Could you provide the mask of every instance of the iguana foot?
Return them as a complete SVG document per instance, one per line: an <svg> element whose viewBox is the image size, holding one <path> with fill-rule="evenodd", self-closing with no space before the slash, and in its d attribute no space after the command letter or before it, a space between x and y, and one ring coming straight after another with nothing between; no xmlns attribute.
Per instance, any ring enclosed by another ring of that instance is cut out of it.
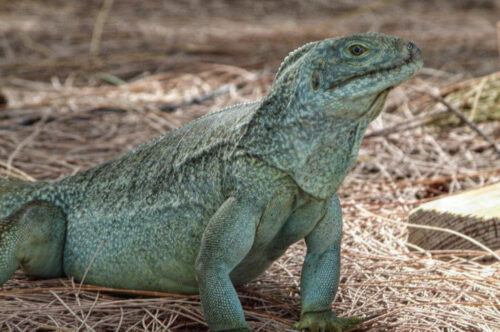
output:
<svg viewBox="0 0 500 332"><path fill-rule="evenodd" d="M337 317L335 313L331 311L323 311L319 312L308 312L302 315L300 321L293 326L299 330L309 330L312 332L340 332L348 330L353 328L357 325L361 323L366 320L366 318L356 317L345 318L341 318Z"/></svg>

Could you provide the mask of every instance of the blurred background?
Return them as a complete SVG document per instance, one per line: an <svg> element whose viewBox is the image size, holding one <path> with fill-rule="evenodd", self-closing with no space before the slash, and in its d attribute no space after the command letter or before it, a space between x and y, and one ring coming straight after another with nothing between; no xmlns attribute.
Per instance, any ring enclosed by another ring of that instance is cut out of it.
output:
<svg viewBox="0 0 500 332"><path fill-rule="evenodd" d="M395 35L415 41L423 51L425 66L420 75L426 88L443 86L466 79L489 74L499 70L499 45L496 24L500 17L500 0L466 0L428 1L393 0L369 1L286 0L272 1L221 0L161 1L106 1L0 1L0 107L4 108L0 122L1 133L0 156L8 160L8 167L21 166L29 154L12 156L10 147L19 145L32 131L32 126L42 120L60 134L51 137L43 127L37 134L38 142L24 143L22 151L34 147L35 154L41 150L35 145L48 143L42 147L51 151L52 157L39 162L29 173L38 180L59 178L107 159L110 153L120 153L133 147L138 142L160 134L202 114L233 103L257 100L265 94L281 61L291 50L309 41L367 31L377 31ZM59 146L59 140L87 142L86 147ZM411 89L395 101L398 105L417 90ZM108 142L97 140L103 134ZM411 109L412 115L423 111ZM99 151L89 151L97 144ZM493 119L500 117L498 108ZM126 136L119 138L123 128ZM112 144L113 139L121 144Z"/></svg>
<svg viewBox="0 0 500 332"><path fill-rule="evenodd" d="M358 1L342 0L332 1L322 0L304 1L296 0L254 1L248 0L110 1L103 7L103 1L0 1L0 50L2 79L9 75L45 81L53 75L63 79L76 71L104 71L126 80L148 71L154 73L167 71L198 62L222 63L240 66L249 69L275 68L289 51L309 41L359 32L376 31L393 34L416 41L424 51L426 67L472 76L489 73L498 68L498 48L495 24L500 18L500 2L493 0L476 1L472 0L415 1L407 0ZM100 12L105 15L104 22L95 22ZM100 59L98 63L89 63L91 55Z"/></svg>
<svg viewBox="0 0 500 332"><path fill-rule="evenodd" d="M492 143L500 144L500 0L379 0L309 0L250 0L112 1L0 0L0 175L35 181L54 181L95 166L202 115L232 104L258 100L266 94L281 60L295 48L310 41L368 31L383 32L415 41L422 50L425 66L417 77L391 92L385 111L370 127L361 148L359 160L339 190L345 219L341 288L334 304L340 315L381 315L364 326L372 330L422 331L427 330L499 331L500 264L481 264L491 258L481 251L453 252L410 251L406 243L409 228L404 224L410 211L418 205L444 195L500 181L500 157ZM32 281L19 272L0 292L0 329L5 330L129 330L134 331L205 330L197 297L171 297L157 294L152 298L120 298L114 293L85 289L76 291L70 279ZM298 287L304 244L298 243L259 280L239 290L251 326L262 331L290 331L300 312ZM436 96L448 102L479 128L486 140L449 110Z"/></svg>

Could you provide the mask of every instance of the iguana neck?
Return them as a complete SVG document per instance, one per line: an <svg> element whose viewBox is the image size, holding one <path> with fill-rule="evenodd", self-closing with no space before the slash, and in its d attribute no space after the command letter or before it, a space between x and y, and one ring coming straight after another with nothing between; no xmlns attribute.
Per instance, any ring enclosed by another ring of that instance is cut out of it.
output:
<svg viewBox="0 0 500 332"><path fill-rule="evenodd" d="M348 172L355 163L362 138L369 123L379 114L386 96L384 95L379 107L372 109L360 119L347 119L329 118L322 112L301 112L307 105L294 105L287 102L286 96L290 96L290 91L276 90L269 94L262 102L251 121L247 132L240 145L244 146L246 151L252 155L289 174L303 190L318 198L327 198L333 195ZM288 89L291 85L284 85L282 89Z"/></svg>
<svg viewBox="0 0 500 332"><path fill-rule="evenodd" d="M252 155L289 174L303 190L318 198L324 198L331 197L336 191L347 173L355 162L359 147L366 125L352 121L341 125L331 123L315 124L311 126L286 126L281 128L277 127L271 128L264 136L257 132L263 130L263 127L252 127L245 143L247 151Z"/></svg>

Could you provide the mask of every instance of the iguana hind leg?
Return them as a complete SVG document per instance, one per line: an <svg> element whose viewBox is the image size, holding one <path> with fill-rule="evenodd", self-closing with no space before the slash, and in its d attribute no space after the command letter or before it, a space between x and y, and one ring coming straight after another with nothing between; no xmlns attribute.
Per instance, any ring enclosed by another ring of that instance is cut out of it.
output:
<svg viewBox="0 0 500 332"><path fill-rule="evenodd" d="M0 221L0 285L7 281L20 265L28 275L44 278L63 276L63 266L62 262L66 227L66 217L60 208L51 203L43 201L33 201L24 205L14 213Z"/></svg>

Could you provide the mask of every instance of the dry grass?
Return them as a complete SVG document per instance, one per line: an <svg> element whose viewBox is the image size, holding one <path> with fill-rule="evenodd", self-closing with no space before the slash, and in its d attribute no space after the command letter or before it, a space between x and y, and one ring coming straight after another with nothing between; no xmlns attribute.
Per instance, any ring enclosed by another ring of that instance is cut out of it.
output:
<svg viewBox="0 0 500 332"><path fill-rule="evenodd" d="M374 329L396 328L401 331L452 329L470 331L494 331L499 328L500 264L480 250L468 252L444 252L410 251L406 243L407 226L403 222L412 206L436 196L500 180L500 160L483 141L464 127L450 127L445 131L430 127L420 127L364 140L358 163L343 185L340 193L344 208L345 228L341 287L333 307L342 315L380 314L364 326ZM248 71L231 66L206 65L195 75L172 76L162 75L147 77L119 87L80 88L60 87L26 81L17 81L3 91L14 106L1 111L7 116L1 121L0 139L4 163L3 173L25 178L24 172L37 179L56 179L82 170L129 149L137 144L202 114L227 104L255 99L263 95L271 80L271 73ZM204 325L197 297L175 297L164 294L148 294L153 298L117 297L115 291L81 288L67 280L32 281L19 274L0 293L0 324L13 330L33 327L74 330L149 330L200 328ZM304 248L301 243L292 248L263 277L240 290L248 318L255 329L270 330L289 330L300 309L298 284ZM377 120L372 130L410 119L415 115L406 107L426 83L417 80L394 91L388 107L401 106ZM487 122L479 125L487 134L497 139L500 135L498 123ZM464 97L478 85L462 85ZM200 106L191 102L208 97ZM169 112L159 111L165 107L176 110ZM427 112L425 107L411 107Z"/></svg>
<svg viewBox="0 0 500 332"><path fill-rule="evenodd" d="M292 44L291 39L305 40L325 33L325 26L315 27L310 19L302 31L293 23L283 26L271 20L260 25L220 20L190 45L180 38L164 47L154 46L153 42L162 32L160 23L155 28L145 20L146 14L159 9L149 2L130 26L120 23L117 12L111 11L112 29L103 32L98 61L89 60L91 32L87 39L74 31L69 33L74 43L71 47L60 44L54 37L63 21L55 19L37 34L33 44L14 31L34 32L28 22L40 20L40 16L29 17L20 30L14 30L17 20L5 21L11 29L4 33L14 54L22 54L21 58L8 58L8 51L0 64L2 72L0 94L6 101L0 111L0 174L26 179L52 181L84 170L129 150L133 147L208 112L230 104L256 100L265 94L272 80L276 59ZM438 93L479 122L479 127L494 140L500 141L500 123L482 115L498 110L500 73L471 81L457 80L460 76L426 68L419 77L392 92L386 111L369 129L373 135L363 142L358 163L343 183L340 193L345 221L340 289L332 307L342 316L379 314L362 326L372 331L500 331L500 263L484 250L432 252L408 246L406 218L412 207L441 195L500 181L500 159L484 140L446 114L447 122L443 123L441 106L427 98L423 91ZM197 296L112 290L73 283L70 279L28 280L20 271L0 291L0 329L8 331L172 331L205 330L205 325ZM238 290L251 326L258 331L289 331L300 313L299 277L305 247L303 243L297 243L259 279ZM142 44L151 52L114 54L120 40L130 49ZM159 54L175 46L185 52L187 59L166 59ZM195 33L193 20L178 32L185 37ZM443 42L457 38L451 28L441 35ZM468 34L473 42L485 26L478 23L478 28ZM78 14L81 8L74 4L62 9ZM84 17L78 23L93 28L93 20ZM114 9L122 15L127 8L115 2ZM140 34L125 41L127 35L139 28ZM262 56L279 47L278 55ZM182 7L173 6L177 15L182 16ZM363 18L376 15L372 8ZM179 26L179 22L166 22L167 26ZM44 15L52 15L50 9L41 10ZM427 115L441 113L439 120Z"/></svg>

